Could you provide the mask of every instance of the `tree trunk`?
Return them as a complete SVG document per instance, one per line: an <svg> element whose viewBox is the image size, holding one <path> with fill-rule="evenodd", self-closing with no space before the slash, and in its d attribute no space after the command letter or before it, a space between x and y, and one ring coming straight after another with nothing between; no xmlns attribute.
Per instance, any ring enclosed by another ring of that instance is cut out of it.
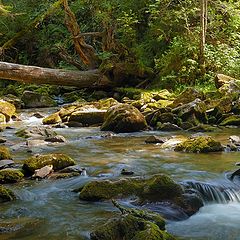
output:
<svg viewBox="0 0 240 240"><path fill-rule="evenodd" d="M207 8L208 0L200 0L200 6L201 10L200 15L201 28L200 35L201 33L200 40L200 49L199 60L201 68L202 75L206 74L205 73L205 45L206 41L207 23Z"/></svg>
<svg viewBox="0 0 240 240"><path fill-rule="evenodd" d="M104 75L98 70L80 71L76 71L56 69L44 68L39 67L22 65L4 62L0 62L0 79L5 79L12 80L24 83L43 84L57 85L68 86L74 86L80 88L104 88L111 87L113 83Z"/></svg>

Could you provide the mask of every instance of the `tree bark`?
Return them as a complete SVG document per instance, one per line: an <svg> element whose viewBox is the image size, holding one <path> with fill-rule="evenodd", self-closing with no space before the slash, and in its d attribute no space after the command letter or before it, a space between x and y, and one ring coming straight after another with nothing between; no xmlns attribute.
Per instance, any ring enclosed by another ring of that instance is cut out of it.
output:
<svg viewBox="0 0 240 240"><path fill-rule="evenodd" d="M104 75L98 70L80 71L76 71L56 69L44 68L33 66L29 66L23 65L4 62L0 62L0 79L5 79L12 80L24 83L43 84L57 85L68 86L74 86L80 88L103 88L112 87L112 82Z"/></svg>
<svg viewBox="0 0 240 240"><path fill-rule="evenodd" d="M202 75L206 74L205 73L205 45L206 41L207 23L207 14L208 10L207 6L208 4L208 0L200 0L200 6L201 10L200 14L201 30L200 35L201 33L200 40L200 46L199 63L200 61Z"/></svg>

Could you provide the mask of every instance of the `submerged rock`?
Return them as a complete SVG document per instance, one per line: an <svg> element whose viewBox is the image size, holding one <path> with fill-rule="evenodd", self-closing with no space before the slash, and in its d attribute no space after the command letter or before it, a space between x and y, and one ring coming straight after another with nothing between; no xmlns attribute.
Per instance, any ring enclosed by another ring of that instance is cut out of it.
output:
<svg viewBox="0 0 240 240"><path fill-rule="evenodd" d="M24 161L23 169L31 174L35 172L35 170L39 169L47 165L53 165L53 166L54 171L60 170L66 167L76 164L74 160L68 156L64 154L56 153L53 154L39 155L32 156Z"/></svg>
<svg viewBox="0 0 240 240"><path fill-rule="evenodd" d="M16 198L15 194L9 189L1 185L0 186L0 202L4 202L11 201L15 200ZM1 229L0 232L2 232Z"/></svg>
<svg viewBox="0 0 240 240"><path fill-rule="evenodd" d="M16 133L16 136L24 138L30 138L37 139L35 138L42 139L50 137L53 137L57 135L57 133L52 130L52 129L48 127L38 126L32 126L34 127L30 127L18 130Z"/></svg>
<svg viewBox="0 0 240 240"><path fill-rule="evenodd" d="M112 131L117 133L124 132L135 132L139 131L144 130L147 128L147 124L145 118L140 111L136 108L128 104L119 104L109 108L105 116L105 120L101 128L102 131Z"/></svg>
<svg viewBox="0 0 240 240"><path fill-rule="evenodd" d="M189 138L181 143L180 143L175 147L175 151L181 151L186 152L199 153L216 152L223 151L224 149L220 142L216 141L211 137L207 136L200 136L198 137L193 138Z"/></svg>
<svg viewBox="0 0 240 240"><path fill-rule="evenodd" d="M0 160L7 159L12 159L10 152L8 148L4 146L0 146Z"/></svg>
<svg viewBox="0 0 240 240"><path fill-rule="evenodd" d="M60 117L58 112L56 113L54 113L44 118L42 121L43 124L54 124L61 123L62 121L61 117Z"/></svg>
<svg viewBox="0 0 240 240"><path fill-rule="evenodd" d="M146 200L155 201L166 201L164 200L175 202L181 199L182 190L180 185L176 183L169 177L165 175L159 175L154 176L149 179L137 178L131 178L123 179L112 181L108 180L94 181L86 184L80 192L79 199L90 201L94 201L105 200L115 198L122 198L132 196L138 196L142 201Z"/></svg>
<svg viewBox="0 0 240 240"><path fill-rule="evenodd" d="M24 175L20 170L16 169L7 168L5 169L0 170L0 183L13 183L18 182L23 179Z"/></svg>

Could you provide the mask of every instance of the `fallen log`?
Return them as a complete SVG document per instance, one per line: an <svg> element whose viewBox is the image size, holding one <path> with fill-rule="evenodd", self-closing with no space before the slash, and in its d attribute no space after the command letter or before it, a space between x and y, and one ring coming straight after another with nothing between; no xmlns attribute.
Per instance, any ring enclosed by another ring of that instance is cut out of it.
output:
<svg viewBox="0 0 240 240"><path fill-rule="evenodd" d="M44 68L33 66L29 66L4 62L0 62L0 79L5 79L12 80L24 83L43 84L57 85L68 86L74 86L80 88L103 88L112 87L113 83L103 74L98 70L79 71L69 70L56 69Z"/></svg>

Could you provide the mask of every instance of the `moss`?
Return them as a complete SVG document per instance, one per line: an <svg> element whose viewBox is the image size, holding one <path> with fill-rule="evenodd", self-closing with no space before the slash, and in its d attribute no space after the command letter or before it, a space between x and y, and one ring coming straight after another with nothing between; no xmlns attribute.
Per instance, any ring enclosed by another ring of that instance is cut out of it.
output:
<svg viewBox="0 0 240 240"><path fill-rule="evenodd" d="M6 118L4 114L0 113L0 123L6 123Z"/></svg>
<svg viewBox="0 0 240 240"><path fill-rule="evenodd" d="M137 217L131 214L127 214L122 216L118 219L112 219L102 226L98 227L91 235L91 240L147 240L145 239L152 240L174 240L175 238L171 236L167 233L159 228L154 222L151 222L141 217Z"/></svg>
<svg viewBox="0 0 240 240"><path fill-rule="evenodd" d="M191 138L190 138L183 142L178 144L175 148L175 151L181 151L188 152L199 153L216 152L223 151L223 147L220 142L215 141L215 140L210 137L206 136L199 136L201 137Z"/></svg>
<svg viewBox="0 0 240 240"><path fill-rule="evenodd" d="M73 112L69 118L69 122L76 122L81 123L84 125L90 125L101 124L104 122L104 118L106 113L106 110L92 110L88 111L79 111Z"/></svg>
<svg viewBox="0 0 240 240"><path fill-rule="evenodd" d="M0 114L1 112L4 116L5 115L7 123L9 120L10 122L11 117L15 114L16 110L15 106L12 104L6 101L0 100Z"/></svg>
<svg viewBox="0 0 240 240"><path fill-rule="evenodd" d="M175 202L179 197L180 199L183 191L180 185L175 182L169 177L165 175L159 175L157 176L156 176L151 179L147 180L147 184L145 184L144 188L140 195L142 199L147 199L152 201L167 200L171 200Z"/></svg>
<svg viewBox="0 0 240 240"><path fill-rule="evenodd" d="M223 120L220 124L221 126L225 126L230 125L239 126L240 124L240 115L232 115L234 116L230 116Z"/></svg>
<svg viewBox="0 0 240 240"><path fill-rule="evenodd" d="M19 182L24 176L24 175L20 170L12 169L2 169L4 170L0 170L0 183L12 183Z"/></svg>
<svg viewBox="0 0 240 240"><path fill-rule="evenodd" d="M204 124L200 124L196 126L194 126L188 129L188 131L197 132L212 132L217 130L217 128L210 125Z"/></svg>
<svg viewBox="0 0 240 240"><path fill-rule="evenodd" d="M56 113L54 113L52 114L47 117L45 117L42 121L43 124L53 124L60 123L62 122L61 117L60 117L58 112Z"/></svg>
<svg viewBox="0 0 240 240"><path fill-rule="evenodd" d="M121 179L117 181L104 180L100 181L93 181L85 185L81 191L79 196L81 200L95 201L114 198L117 197L122 197L131 195L138 194L140 193L142 188L141 184L141 180L133 179L128 178L130 179Z"/></svg>
<svg viewBox="0 0 240 240"><path fill-rule="evenodd" d="M4 146L0 146L0 160L7 159L12 159L11 155L8 148Z"/></svg>
<svg viewBox="0 0 240 240"><path fill-rule="evenodd" d="M95 181L88 183L84 186L79 195L80 199L85 200L93 201L104 200L114 198L119 198L126 197L134 195L139 196L143 200L154 200L152 201L170 200L174 201L179 198L181 198L182 191L181 187L170 178L165 175L156 175L149 179L136 178L132 178L122 179L114 181L107 180Z"/></svg>
<svg viewBox="0 0 240 240"><path fill-rule="evenodd" d="M149 222L145 223L145 228L147 228L141 231L138 231L135 235L131 240L166 240L172 240L177 239L173 237L173 236L166 232L159 229L157 225L153 223Z"/></svg>
<svg viewBox="0 0 240 240"><path fill-rule="evenodd" d="M30 158L25 160L24 162L23 169L28 172L33 173L34 173L34 171L43 167L47 165L53 165L53 168L56 172L56 170L60 170L66 167L71 166L76 164L74 160L65 154L56 153L54 154L38 155L30 157Z"/></svg>
<svg viewBox="0 0 240 240"><path fill-rule="evenodd" d="M98 101L95 105L98 109L106 110L113 106L117 104L119 104L119 102L113 98L106 98L108 99L103 99Z"/></svg>
<svg viewBox="0 0 240 240"><path fill-rule="evenodd" d="M0 186L0 202L4 202L11 201L15 200L16 198L15 194L10 190L1 185Z"/></svg>
<svg viewBox="0 0 240 240"><path fill-rule="evenodd" d="M119 104L109 108L105 116L105 120L101 127L102 132L103 131L113 131L118 133L123 132L134 132L144 130L147 128L147 124L145 118L138 109L130 105L126 104Z"/></svg>

